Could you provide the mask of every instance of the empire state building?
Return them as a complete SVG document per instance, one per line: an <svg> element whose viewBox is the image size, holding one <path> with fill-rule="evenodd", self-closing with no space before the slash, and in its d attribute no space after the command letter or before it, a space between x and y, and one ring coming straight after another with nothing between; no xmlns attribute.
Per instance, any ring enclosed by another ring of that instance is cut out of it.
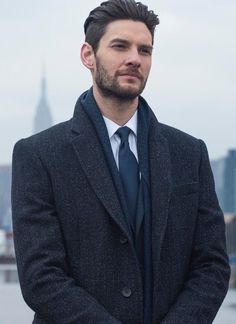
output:
<svg viewBox="0 0 236 324"><path fill-rule="evenodd" d="M34 127L33 132L34 134L44 130L52 126L53 122L52 117L49 106L47 101L46 80L45 76L43 76L41 82L41 94L39 102L37 106L36 112L34 120Z"/></svg>

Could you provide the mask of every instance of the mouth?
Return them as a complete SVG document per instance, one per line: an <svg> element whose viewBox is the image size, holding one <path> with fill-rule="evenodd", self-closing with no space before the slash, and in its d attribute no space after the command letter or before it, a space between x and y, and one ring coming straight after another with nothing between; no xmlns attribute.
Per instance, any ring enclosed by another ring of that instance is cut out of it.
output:
<svg viewBox="0 0 236 324"><path fill-rule="evenodd" d="M131 79L136 80L136 79L141 80L141 76L140 75L136 73L132 73L128 72L129 73L125 73L119 74L119 76L129 78L127 79Z"/></svg>
<svg viewBox="0 0 236 324"><path fill-rule="evenodd" d="M124 76L129 78L142 79L142 77L140 73L136 71L131 71L127 70L129 71L125 71L121 73L119 73L119 76Z"/></svg>

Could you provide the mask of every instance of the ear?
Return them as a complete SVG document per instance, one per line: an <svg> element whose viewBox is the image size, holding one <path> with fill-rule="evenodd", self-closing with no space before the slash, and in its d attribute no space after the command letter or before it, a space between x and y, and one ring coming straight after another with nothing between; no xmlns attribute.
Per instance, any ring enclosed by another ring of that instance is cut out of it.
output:
<svg viewBox="0 0 236 324"><path fill-rule="evenodd" d="M88 43L86 42L82 45L80 54L81 60L84 66L86 66L88 69L93 70L94 66L94 52L92 46Z"/></svg>

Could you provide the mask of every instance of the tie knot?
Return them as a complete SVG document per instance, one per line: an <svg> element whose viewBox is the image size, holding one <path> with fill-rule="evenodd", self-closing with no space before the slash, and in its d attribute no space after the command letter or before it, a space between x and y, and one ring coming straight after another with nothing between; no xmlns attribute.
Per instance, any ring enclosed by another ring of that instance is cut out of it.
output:
<svg viewBox="0 0 236 324"><path fill-rule="evenodd" d="M129 127L125 126L124 127L120 127L116 132L119 137L120 137L122 143L123 142L128 141L128 137L131 131L131 129Z"/></svg>

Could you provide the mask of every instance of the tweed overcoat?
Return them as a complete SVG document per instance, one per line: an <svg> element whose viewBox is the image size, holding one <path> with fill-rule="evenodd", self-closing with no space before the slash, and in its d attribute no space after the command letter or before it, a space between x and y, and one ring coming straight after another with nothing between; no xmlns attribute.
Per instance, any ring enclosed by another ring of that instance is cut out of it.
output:
<svg viewBox="0 0 236 324"><path fill-rule="evenodd" d="M25 302L35 311L34 323L43 324L141 324L143 320L143 296L142 277L137 257L101 144L94 128L79 101L76 106L73 118L29 138L20 140L15 146L13 158L12 206L15 247L20 283ZM149 151L150 183L152 222L151 240L152 244L153 279L153 323L170 324L208 324L212 322L227 290L229 275L228 261L225 249L225 232L223 216L216 197L213 178L206 148L202 141L173 128L158 122L148 106L150 120L148 145Z"/></svg>

